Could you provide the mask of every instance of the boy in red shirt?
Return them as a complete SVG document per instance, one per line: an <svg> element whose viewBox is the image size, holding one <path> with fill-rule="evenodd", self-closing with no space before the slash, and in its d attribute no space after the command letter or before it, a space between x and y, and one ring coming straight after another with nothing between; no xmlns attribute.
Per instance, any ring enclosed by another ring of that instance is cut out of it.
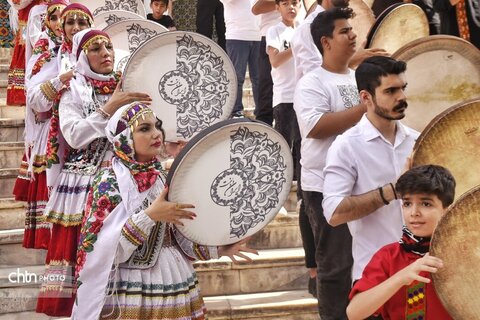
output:
<svg viewBox="0 0 480 320"><path fill-rule="evenodd" d="M364 270L362 278L355 283L350 294L351 301L347 308L347 314L350 320L359 319L364 319L372 315L379 316L383 319L402 319L445 320L452 319L443 306L437 296L432 282L430 273L434 273L444 265L440 259L429 255L428 251L431 236L440 219L454 199L455 181L450 172L441 166L433 165L426 165L414 168L404 173L398 180L395 187L396 192L402 201L402 208L405 224L401 240L397 243L390 244L380 249L372 258Z"/></svg>

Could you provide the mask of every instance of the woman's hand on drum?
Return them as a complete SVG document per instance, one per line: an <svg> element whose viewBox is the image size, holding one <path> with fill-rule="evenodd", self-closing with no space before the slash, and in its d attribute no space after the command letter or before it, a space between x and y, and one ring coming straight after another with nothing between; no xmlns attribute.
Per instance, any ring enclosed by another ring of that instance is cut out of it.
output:
<svg viewBox="0 0 480 320"><path fill-rule="evenodd" d="M196 214L192 212L184 209L194 208L194 206L190 204L176 203L170 202L165 199L168 193L168 187L165 188L158 198L145 210L145 214L147 214L153 221L159 222L172 223L178 225L183 226L182 219L188 219L193 220L196 216Z"/></svg>
<svg viewBox="0 0 480 320"><path fill-rule="evenodd" d="M251 238L249 237L230 245L219 246L218 249L218 255L221 256L227 256L235 263L239 263L239 261L234 257L239 257L244 259L249 262L253 261L252 260L251 258L244 254L244 252L252 253L258 255L258 251L254 249L252 249L246 246L246 242Z"/></svg>
<svg viewBox="0 0 480 320"><path fill-rule="evenodd" d="M104 111L110 115L112 115L121 107L132 102L137 101L147 105L151 105L152 99L149 95L145 93L135 92L125 92L121 91L121 87L122 81L119 81L111 97L106 104L102 107L103 111Z"/></svg>

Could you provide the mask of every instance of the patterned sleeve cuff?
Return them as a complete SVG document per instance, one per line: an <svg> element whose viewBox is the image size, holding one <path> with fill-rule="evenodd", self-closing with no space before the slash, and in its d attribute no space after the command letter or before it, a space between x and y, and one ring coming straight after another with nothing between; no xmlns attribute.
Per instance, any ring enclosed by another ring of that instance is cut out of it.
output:
<svg viewBox="0 0 480 320"><path fill-rule="evenodd" d="M46 81L40 85L40 89L45 98L49 101L54 101L58 94L58 91L52 83L52 81Z"/></svg>
<svg viewBox="0 0 480 320"><path fill-rule="evenodd" d="M58 76L54 78L49 81L51 82L53 86L56 90L58 92L63 88L64 84L60 81L60 77Z"/></svg>
<svg viewBox="0 0 480 320"><path fill-rule="evenodd" d="M151 230L156 223L142 211L141 212L130 217L125 224L122 230L122 235L131 243L136 246L140 246L148 237Z"/></svg>

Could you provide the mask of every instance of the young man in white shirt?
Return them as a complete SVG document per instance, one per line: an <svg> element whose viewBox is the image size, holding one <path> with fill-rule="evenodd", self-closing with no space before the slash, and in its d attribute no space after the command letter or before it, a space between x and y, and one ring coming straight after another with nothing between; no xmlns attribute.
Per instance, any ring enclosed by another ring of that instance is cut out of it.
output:
<svg viewBox="0 0 480 320"><path fill-rule="evenodd" d="M255 112L256 119L261 121L271 126L273 122L273 111L272 107L273 85L271 74L271 67L269 58L266 52L266 33L269 28L281 21L281 17L275 6L275 0L250 0L252 13L258 17L260 26L261 39L258 62L259 68L259 97L258 105L256 105Z"/></svg>
<svg viewBox="0 0 480 320"><path fill-rule="evenodd" d="M321 65L322 63L322 56L314 42L311 36L310 29L311 24L314 19L319 13L334 7L347 7L349 4L349 0L317 0L317 6L314 11L309 14L296 30L292 39L291 45L293 53L296 69L295 78L298 80L309 71ZM365 43L358 46L359 47L355 55L351 59L349 63L349 67L355 67L365 58L375 55L388 55L383 49L374 48L364 49Z"/></svg>
<svg viewBox="0 0 480 320"><path fill-rule="evenodd" d="M324 199L323 204L325 217L330 224L335 226L348 224L353 239L352 252L354 262L352 276L353 281L360 279L364 268L374 254L383 246L400 240L403 223L400 201L396 201L394 183L401 173L414 146L418 132L403 125L398 121L404 117L408 105L404 91L407 84L405 75L406 63L387 57L370 57L360 64L356 71L357 84L362 102L366 104L367 111L358 124L338 137L329 149L324 174Z"/></svg>
<svg viewBox="0 0 480 320"><path fill-rule="evenodd" d="M252 85L253 96L255 105L258 105L259 85L259 79L258 60L261 36L259 28L257 24L256 19L250 9L249 0L220 0L223 4L226 29L226 51L234 66L237 77L237 81L238 87L236 101L232 113L233 117L242 117L244 108L242 101L243 93L243 87L247 66L248 64L249 75Z"/></svg>
<svg viewBox="0 0 480 320"><path fill-rule="evenodd" d="M331 227L325 219L321 203L323 199L323 170L328 149L337 135L342 133L357 123L366 111L366 106L360 103L354 72L348 67L350 60L356 51L356 36L348 22L354 12L349 8L333 8L318 14L311 25L312 38L323 57L323 63L306 74L298 81L294 97L294 105L301 133L301 180L306 211L311 224L315 239L317 271L317 294L321 319L346 319L345 309L348 304L348 296L351 286L351 267L353 263L351 253L351 237L348 229L345 225L335 228Z"/></svg>

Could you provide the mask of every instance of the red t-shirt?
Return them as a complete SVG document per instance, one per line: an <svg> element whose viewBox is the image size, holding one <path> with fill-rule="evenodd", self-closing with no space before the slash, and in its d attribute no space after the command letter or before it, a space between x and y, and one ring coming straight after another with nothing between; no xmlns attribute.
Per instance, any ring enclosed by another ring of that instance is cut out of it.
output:
<svg viewBox="0 0 480 320"><path fill-rule="evenodd" d="M399 243L392 243L381 248L372 258L363 271L362 278L355 283L350 293L350 300L358 293L373 288L416 260L420 258L419 255L403 250ZM380 314L384 320L392 319L393 320L405 319L407 303L407 287L405 286L399 290L377 311L376 315ZM432 282L425 284L426 307L425 320L450 320L452 318L445 309L438 298ZM422 272L420 275L431 279L430 273Z"/></svg>

